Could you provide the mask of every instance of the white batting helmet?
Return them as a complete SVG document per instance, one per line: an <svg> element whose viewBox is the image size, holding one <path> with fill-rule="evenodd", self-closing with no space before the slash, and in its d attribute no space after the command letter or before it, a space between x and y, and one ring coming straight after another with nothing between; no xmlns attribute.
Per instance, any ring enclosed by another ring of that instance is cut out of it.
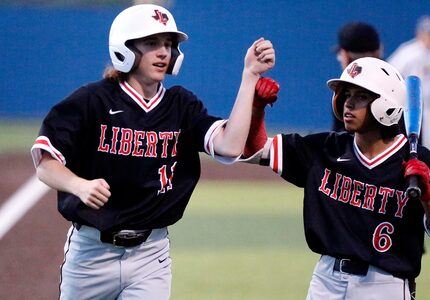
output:
<svg viewBox="0 0 430 300"><path fill-rule="evenodd" d="M160 6L151 4L142 4L129 7L121 12L114 20L111 26L109 38L109 51L111 60L114 68L121 72L128 73L133 67L136 62L136 53L127 45L127 41L138 39L160 33L171 33L176 35L176 39L172 46L172 55L169 67L166 73L177 75L181 66L184 56L179 47L179 43L188 39L186 34L178 30L174 19L171 13L166 9Z"/></svg>
<svg viewBox="0 0 430 300"><path fill-rule="evenodd" d="M332 102L332 106L334 114L339 120L343 120L343 107L345 99L341 99L340 91L336 88L343 83L350 83L368 90L379 96L370 104L371 112L377 121L385 126L390 126L399 122L405 105L406 97L406 85L404 79L394 67L385 61L371 57L364 57L351 62L345 69L339 79L332 79L326 82L330 89L334 91Z"/></svg>

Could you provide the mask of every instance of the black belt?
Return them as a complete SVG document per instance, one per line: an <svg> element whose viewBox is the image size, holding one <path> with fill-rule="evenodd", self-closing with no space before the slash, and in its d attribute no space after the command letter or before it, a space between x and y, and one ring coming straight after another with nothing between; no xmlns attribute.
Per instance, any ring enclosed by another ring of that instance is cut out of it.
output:
<svg viewBox="0 0 430 300"><path fill-rule="evenodd" d="M150 228L146 230L124 230L113 232L106 232L104 231L100 232L100 241L102 242L111 244L115 246L124 247L132 247L137 246L141 244L147 240L150 235L152 231ZM78 223L73 222L73 226L79 231L82 225Z"/></svg>
<svg viewBox="0 0 430 300"><path fill-rule="evenodd" d="M115 246L126 247L132 247L137 246L141 244L147 240L152 231L153 230L147 229L149 230L123 230L116 232L100 232L100 240L105 243L109 243Z"/></svg>
<svg viewBox="0 0 430 300"><path fill-rule="evenodd" d="M345 273L355 275L359 275L363 276L367 275L369 264L363 261L350 259L342 259L336 258L335 261L333 269L334 271L338 271L342 273Z"/></svg>

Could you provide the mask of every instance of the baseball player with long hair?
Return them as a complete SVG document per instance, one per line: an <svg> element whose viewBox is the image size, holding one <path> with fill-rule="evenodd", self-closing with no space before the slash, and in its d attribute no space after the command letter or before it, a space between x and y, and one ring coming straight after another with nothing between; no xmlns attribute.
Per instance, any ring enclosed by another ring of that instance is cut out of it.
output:
<svg viewBox="0 0 430 300"><path fill-rule="evenodd" d="M241 155L249 131L252 105L256 86L261 74L272 68L275 62L275 52L270 41L261 38L254 42L246 53L240 87L229 119L225 120L209 115L202 102L191 92L180 86L165 88L162 82L166 74L177 75L184 56L178 45L189 37L178 29L172 14L162 6L143 4L127 8L114 19L110 29L109 46L112 67L107 69L102 80L81 87L52 108L44 120L31 152L40 180L58 191L58 209L64 218L72 222L64 249L64 260L61 270L60 299L169 299L171 286L171 263L167 228L181 218L200 175L199 152L205 152L221 162L234 163Z"/></svg>
<svg viewBox="0 0 430 300"><path fill-rule="evenodd" d="M312 251L321 255L313 274L307 296L307 300L361 300L365 299L394 300L414 299L414 280L420 273L425 231L430 232L430 182L429 177L430 151L424 147L418 146L418 159L409 159L409 148L407 139L399 130L398 122L401 118L406 98L406 84L399 72L389 64L377 58L366 57L354 61L347 66L340 78L329 80L328 85L333 92L332 106L335 114L344 124L347 132L326 132L302 136L298 134L279 134L269 139L265 133L264 122L261 116L264 112L264 105L254 105L253 119L258 120L251 129L246 152L250 162L258 162L271 168L285 180L304 189L304 228L307 244ZM405 191L408 176L418 176L423 193L420 201L409 199ZM275 97L277 89L271 92ZM269 86L277 84L274 80Z"/></svg>

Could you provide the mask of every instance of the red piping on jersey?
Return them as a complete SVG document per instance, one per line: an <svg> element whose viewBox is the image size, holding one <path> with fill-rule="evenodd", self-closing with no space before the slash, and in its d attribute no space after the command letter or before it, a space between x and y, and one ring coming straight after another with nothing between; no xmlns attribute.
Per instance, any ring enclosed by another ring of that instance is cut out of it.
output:
<svg viewBox="0 0 430 300"><path fill-rule="evenodd" d="M279 173L278 166L278 155L279 157L278 148L278 136L275 136L272 143L274 151L273 150L274 154L273 165L272 169L277 173Z"/></svg>
<svg viewBox="0 0 430 300"><path fill-rule="evenodd" d="M142 105L145 111L149 111L150 110L158 104L164 94L165 90L162 84L160 82L160 86L157 92L152 99L150 99L148 103L147 103L141 95L131 86L126 82L120 82L120 86L125 90L130 97L131 97L137 102Z"/></svg>
<svg viewBox="0 0 430 300"><path fill-rule="evenodd" d="M378 158L371 160L367 159L364 155L363 156L354 142L354 147L356 151L359 160L363 162L363 164L368 165L366 166L371 167L374 165L378 163L382 160L384 160L403 146L403 145L406 141L406 137L403 135L395 142L396 143L392 146Z"/></svg>
<svg viewBox="0 0 430 300"><path fill-rule="evenodd" d="M57 152L47 140L41 138L37 138L34 144L35 145L44 145L48 147L48 148L52 150L52 152L51 153L56 156L57 160L62 161L60 162L64 163L64 161L59 154L55 153Z"/></svg>

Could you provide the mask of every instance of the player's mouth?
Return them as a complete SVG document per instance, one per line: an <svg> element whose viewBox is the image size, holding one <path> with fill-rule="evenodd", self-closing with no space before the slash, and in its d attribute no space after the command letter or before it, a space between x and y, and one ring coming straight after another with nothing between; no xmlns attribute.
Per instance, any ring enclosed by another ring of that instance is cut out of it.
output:
<svg viewBox="0 0 430 300"><path fill-rule="evenodd" d="M165 69L167 65L168 64L160 62L158 63L154 63L153 66L161 71Z"/></svg>
<svg viewBox="0 0 430 300"><path fill-rule="evenodd" d="M356 117L351 113L347 112L345 112L343 116L344 121L347 121L352 119Z"/></svg>

